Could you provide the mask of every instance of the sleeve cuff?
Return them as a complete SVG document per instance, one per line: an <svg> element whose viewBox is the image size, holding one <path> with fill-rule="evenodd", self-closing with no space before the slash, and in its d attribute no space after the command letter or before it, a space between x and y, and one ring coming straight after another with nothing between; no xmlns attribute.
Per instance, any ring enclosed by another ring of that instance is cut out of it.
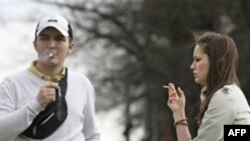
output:
<svg viewBox="0 0 250 141"><path fill-rule="evenodd" d="M35 98L28 104L28 108L32 117L33 115L35 118L36 114L37 116L39 112L43 110L44 110L40 105L37 99L38 98Z"/></svg>

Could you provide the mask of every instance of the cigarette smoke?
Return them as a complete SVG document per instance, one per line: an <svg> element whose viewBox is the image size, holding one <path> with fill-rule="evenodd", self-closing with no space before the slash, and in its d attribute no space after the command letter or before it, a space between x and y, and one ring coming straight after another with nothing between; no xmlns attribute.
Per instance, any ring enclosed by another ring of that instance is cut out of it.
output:
<svg viewBox="0 0 250 141"><path fill-rule="evenodd" d="M52 58L56 55L58 54L57 50L53 49L52 50L48 49L49 50L46 50L40 54L39 58L41 59L39 60L47 61Z"/></svg>

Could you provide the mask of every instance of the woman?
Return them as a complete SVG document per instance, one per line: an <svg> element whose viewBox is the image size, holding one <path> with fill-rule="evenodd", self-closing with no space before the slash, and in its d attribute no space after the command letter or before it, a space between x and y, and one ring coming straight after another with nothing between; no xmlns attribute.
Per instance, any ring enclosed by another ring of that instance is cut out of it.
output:
<svg viewBox="0 0 250 141"><path fill-rule="evenodd" d="M224 125L229 124L250 124L250 109L247 101L242 91L239 86L239 82L236 71L238 60L238 55L236 45L232 38L226 35L212 32L206 32L196 38L196 44L193 53L193 61L190 67L193 73L194 79L196 83L202 86L201 95L201 102L199 116L198 115L199 123L198 135L192 141L224 141ZM174 84L169 83L168 87L169 97L167 103L169 107L172 111L176 129L177 137L178 141L188 141L192 139L188 128L188 124L185 112L185 99L184 92L178 87L176 91Z"/></svg>

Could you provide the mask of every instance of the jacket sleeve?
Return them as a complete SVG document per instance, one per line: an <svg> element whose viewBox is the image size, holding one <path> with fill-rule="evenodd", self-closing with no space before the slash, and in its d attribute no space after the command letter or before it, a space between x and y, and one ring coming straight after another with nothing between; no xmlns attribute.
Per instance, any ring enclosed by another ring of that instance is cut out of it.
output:
<svg viewBox="0 0 250 141"><path fill-rule="evenodd" d="M31 123L34 118L41 110L41 108L36 98L33 99L25 105L19 109L16 108L15 89L15 87L13 83L7 79L5 79L0 85L0 141L11 141L28 127Z"/></svg>
<svg viewBox="0 0 250 141"><path fill-rule="evenodd" d="M232 123L235 116L235 114L233 106L233 101L229 101L233 99L231 99L228 97L229 95L223 93L219 91L220 92L215 93L210 102L208 108L203 117L202 122L198 130L198 132L197 137L192 140L195 141L223 141L224 131L224 125Z"/></svg>
<svg viewBox="0 0 250 141"><path fill-rule="evenodd" d="M83 132L85 136L86 140L87 141L100 141L100 134L97 128L95 117L95 93L93 87L89 81L89 85L87 93L87 101L86 108L84 110L85 119L84 123Z"/></svg>

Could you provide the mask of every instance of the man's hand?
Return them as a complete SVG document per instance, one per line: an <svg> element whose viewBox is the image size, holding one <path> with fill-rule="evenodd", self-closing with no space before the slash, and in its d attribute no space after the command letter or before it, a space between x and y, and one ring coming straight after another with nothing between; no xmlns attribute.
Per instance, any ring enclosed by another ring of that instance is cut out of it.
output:
<svg viewBox="0 0 250 141"><path fill-rule="evenodd" d="M56 99L56 89L59 90L60 90L60 88L57 83L50 83L40 88L40 90L37 96L38 101L41 107L44 108L50 103L54 102Z"/></svg>

